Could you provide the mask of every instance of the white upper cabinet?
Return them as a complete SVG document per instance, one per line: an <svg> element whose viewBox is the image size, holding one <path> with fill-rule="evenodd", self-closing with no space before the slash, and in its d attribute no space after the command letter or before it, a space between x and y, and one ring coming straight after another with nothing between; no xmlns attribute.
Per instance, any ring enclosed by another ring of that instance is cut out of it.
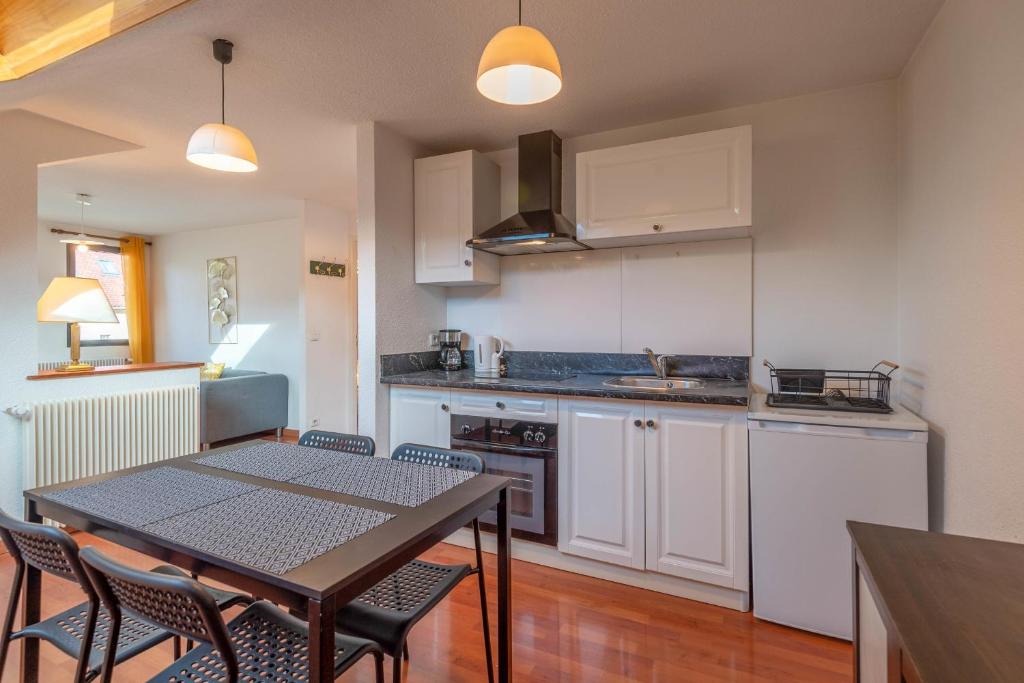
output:
<svg viewBox="0 0 1024 683"><path fill-rule="evenodd" d="M440 156L418 159L414 161L415 189L415 280L420 284L453 285L498 284L500 276L498 256L474 250L466 246L467 240L498 223L500 215L500 173L497 165L476 151L469 150Z"/></svg>
<svg viewBox="0 0 1024 683"><path fill-rule="evenodd" d="M585 152L576 154L576 216L579 240L596 247L627 246L666 242L695 241L748 235L751 222L752 135L750 125Z"/></svg>
<svg viewBox="0 0 1024 683"><path fill-rule="evenodd" d="M694 407L678 407L667 403L645 402L646 545L647 569L658 572L743 590L748 588L747 457L745 414Z"/></svg>

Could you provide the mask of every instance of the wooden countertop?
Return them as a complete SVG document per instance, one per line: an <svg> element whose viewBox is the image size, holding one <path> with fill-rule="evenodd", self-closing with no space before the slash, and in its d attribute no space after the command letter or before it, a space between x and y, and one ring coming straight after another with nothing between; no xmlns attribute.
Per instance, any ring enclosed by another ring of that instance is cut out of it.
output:
<svg viewBox="0 0 1024 683"><path fill-rule="evenodd" d="M904 653L909 655L923 683L975 681L1021 681L1024 670L1024 545L848 521L860 568L877 599L879 608L895 628Z"/></svg>
<svg viewBox="0 0 1024 683"><path fill-rule="evenodd" d="M200 362L154 362L135 364L98 367L91 371L79 372L63 372L55 370L44 371L34 375L26 376L27 380L40 380L65 379L83 377L93 377L117 374L195 368L203 367L204 363Z"/></svg>

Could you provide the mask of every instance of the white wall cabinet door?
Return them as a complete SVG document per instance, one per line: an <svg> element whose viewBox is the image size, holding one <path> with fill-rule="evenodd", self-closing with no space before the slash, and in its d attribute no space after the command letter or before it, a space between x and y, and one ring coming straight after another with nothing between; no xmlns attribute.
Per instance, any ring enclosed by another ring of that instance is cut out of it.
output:
<svg viewBox="0 0 1024 683"><path fill-rule="evenodd" d="M390 444L392 449L406 442L445 448L450 448L450 402L451 392L447 389L424 389L404 387L392 387L390 394Z"/></svg>
<svg viewBox="0 0 1024 683"><path fill-rule="evenodd" d="M752 222L751 211L752 134L750 125L733 128L577 153L577 196L576 215L579 240L595 246L623 246L676 241L693 241L745 235Z"/></svg>
<svg viewBox="0 0 1024 683"><path fill-rule="evenodd" d="M570 399L559 401L559 551L637 569L644 569L644 435L642 402Z"/></svg>
<svg viewBox="0 0 1024 683"><path fill-rule="evenodd" d="M748 587L747 458L745 416L742 412L678 406L660 402L645 402L646 514L646 566L648 570L743 590Z"/></svg>
<svg viewBox="0 0 1024 683"><path fill-rule="evenodd" d="M415 188L415 278L417 283L445 285L495 284L499 281L500 271L497 256L468 248L465 243L476 234L496 224L499 219L500 191L500 174L497 165L477 152L473 150L414 160Z"/></svg>

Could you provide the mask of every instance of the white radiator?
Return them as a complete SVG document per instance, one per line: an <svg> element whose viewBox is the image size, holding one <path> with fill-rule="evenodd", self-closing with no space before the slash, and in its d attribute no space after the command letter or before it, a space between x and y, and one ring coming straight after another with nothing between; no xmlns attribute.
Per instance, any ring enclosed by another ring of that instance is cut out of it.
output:
<svg viewBox="0 0 1024 683"><path fill-rule="evenodd" d="M131 360L127 358L108 358L106 359L88 359L81 361L87 364L97 367L118 366L131 364ZM53 370L68 364L68 359L57 361L49 361L39 362L37 365L39 371Z"/></svg>
<svg viewBox="0 0 1024 683"><path fill-rule="evenodd" d="M39 402L27 407L25 488L34 488L164 460L199 451L199 391L196 385L188 385L91 397Z"/></svg>

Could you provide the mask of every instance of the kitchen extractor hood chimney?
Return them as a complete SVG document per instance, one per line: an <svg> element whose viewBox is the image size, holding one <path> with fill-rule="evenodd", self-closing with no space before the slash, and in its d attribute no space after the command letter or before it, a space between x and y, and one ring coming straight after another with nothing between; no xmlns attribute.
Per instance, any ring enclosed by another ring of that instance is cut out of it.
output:
<svg viewBox="0 0 1024 683"><path fill-rule="evenodd" d="M584 250L591 248L577 241L575 226L561 214L561 171L562 141L552 130L519 136L518 142L518 212L466 243L471 248L502 255Z"/></svg>

